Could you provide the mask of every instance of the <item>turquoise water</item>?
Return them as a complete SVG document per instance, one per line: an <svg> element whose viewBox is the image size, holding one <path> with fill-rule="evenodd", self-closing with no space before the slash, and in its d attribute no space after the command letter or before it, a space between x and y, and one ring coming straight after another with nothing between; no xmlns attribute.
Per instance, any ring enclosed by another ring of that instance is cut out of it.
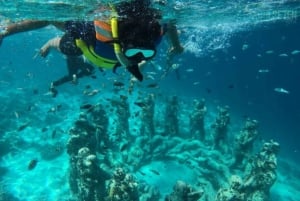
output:
<svg viewBox="0 0 300 201"><path fill-rule="evenodd" d="M195 191L205 191L200 200L222 200L216 196L219 190L230 189L229 184L230 178L234 175L241 177L244 187L251 176L251 161L258 160L254 155L262 152L261 147L272 139L280 144L280 151L277 155L277 165L275 170L265 171L271 173L276 172L277 178L275 184L266 186L266 191L271 193L267 197L259 199L258 193L264 190L258 185L252 188L245 187L246 196L243 200L298 200L300 195L299 176L299 127L300 113L299 76L300 52L299 27L300 3L296 1L173 1L169 0L166 5L154 4L164 12L164 20L176 19L181 41L185 49L183 54L173 59L173 68L165 76L167 41L163 40L153 63L148 64L144 72L146 79L141 83L134 83L133 93L129 93L130 89L129 74L120 69L116 75L109 71L101 72L97 70L94 77L85 77L78 80L78 84L67 83L56 88L59 92L56 98L52 98L48 90L51 82L67 73L65 59L62 55L54 51L45 58L35 57L38 50L49 38L63 34L52 26L41 29L6 37L0 47L0 103L0 157L0 200L48 201L69 200L84 200L82 196L83 192L73 187L87 184L86 175L78 176L75 172L80 170L80 157L70 151L70 142L77 133L81 138L82 143L91 149L91 155L97 156L97 161L92 161L96 168L107 173L92 174L92 178L100 181L101 185L93 183L88 190L103 191L101 195L85 200L119 200L108 196L115 194L110 185L114 181L112 175L120 166L127 173L133 175L140 200L164 200L165 195L171 195L172 200L181 200L172 193L176 180L181 180L191 185ZM104 1L31 1L1 1L0 26L1 31L9 23L23 19L47 19L51 20L90 19L103 16L93 12L95 5L102 5ZM232 165L235 159L236 140L241 134L247 118L258 120L258 135L240 167ZM214 144L219 113L218 106L225 108L229 106L230 122L226 128L225 139L219 147ZM204 117L205 138L200 138L201 123L194 125L192 116L197 112L194 99L199 101L204 97L207 110ZM92 127L88 128L76 122L80 117L85 121L84 113ZM154 97L155 108L151 110L151 104L145 100L150 95ZM90 111L79 108L85 104L98 105ZM36 166L29 168L31 162L37 160ZM116 81L121 82L125 86L116 87ZM289 93L280 92L275 88L282 88ZM124 186L134 183L126 180ZM177 97L177 101L172 100L173 95ZM137 102L142 103L147 106L139 106ZM154 130L149 129L153 122ZM89 137L83 137L86 131ZM102 132L103 127L108 130Z"/></svg>

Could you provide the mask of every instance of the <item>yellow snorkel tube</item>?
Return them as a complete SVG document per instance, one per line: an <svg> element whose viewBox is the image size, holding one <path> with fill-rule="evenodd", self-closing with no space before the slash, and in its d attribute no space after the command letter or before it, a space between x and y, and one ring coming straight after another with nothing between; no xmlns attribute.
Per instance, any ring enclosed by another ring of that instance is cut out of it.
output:
<svg viewBox="0 0 300 201"><path fill-rule="evenodd" d="M130 65L130 61L125 57L121 50L121 47L119 43L115 42L113 43L114 49L114 51L116 56L118 60L121 64L123 66L128 67L126 66ZM112 35L113 39L117 40L118 38L118 21L116 16L112 16L111 21Z"/></svg>
<svg viewBox="0 0 300 201"><path fill-rule="evenodd" d="M121 47L119 43L117 42L118 38L118 26L117 13L113 7L112 8L113 11L111 19L112 36L115 41L113 42L114 50L115 54L120 64L126 68L132 75L140 81L144 80L143 79L143 76L139 70L140 66L142 66L147 62L143 61L141 62L136 64L131 62L131 61L126 58L121 49Z"/></svg>

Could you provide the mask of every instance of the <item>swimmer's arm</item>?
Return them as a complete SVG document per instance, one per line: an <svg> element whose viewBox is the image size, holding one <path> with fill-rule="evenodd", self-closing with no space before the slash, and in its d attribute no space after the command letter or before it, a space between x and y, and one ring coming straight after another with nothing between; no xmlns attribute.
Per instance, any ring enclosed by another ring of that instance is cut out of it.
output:
<svg viewBox="0 0 300 201"><path fill-rule="evenodd" d="M173 55L182 53L184 49L181 44L179 40L177 26L176 28L175 22L172 21L167 24L167 30L166 35L168 38L170 42L171 48L170 46L169 52L170 56L174 56Z"/></svg>
<svg viewBox="0 0 300 201"><path fill-rule="evenodd" d="M59 46L61 38L62 37L56 37L51 39L42 46L39 52L42 57L46 57L51 49L55 49L59 51L60 51Z"/></svg>
<svg viewBox="0 0 300 201"><path fill-rule="evenodd" d="M49 25L53 25L57 28L61 30L65 29L64 28L64 22L47 21L33 20L26 20L18 22L9 25L6 27L4 33L2 33L2 37L4 37L19 33L24 32L30 31L38 29L43 28Z"/></svg>
<svg viewBox="0 0 300 201"><path fill-rule="evenodd" d="M37 29L42 28L50 24L50 22L48 21L43 21L29 20L25 20L23 21L22 21L8 25L6 28L4 33L3 34L4 37L12 35L18 33L29 31Z"/></svg>

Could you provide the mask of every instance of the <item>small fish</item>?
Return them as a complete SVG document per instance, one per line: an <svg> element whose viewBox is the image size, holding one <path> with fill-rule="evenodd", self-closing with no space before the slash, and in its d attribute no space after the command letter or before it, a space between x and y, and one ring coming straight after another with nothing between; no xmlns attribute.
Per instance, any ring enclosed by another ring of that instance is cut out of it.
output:
<svg viewBox="0 0 300 201"><path fill-rule="evenodd" d="M211 76L212 74L212 72L206 72L205 75L207 77Z"/></svg>
<svg viewBox="0 0 300 201"><path fill-rule="evenodd" d="M122 95L121 93L120 98L121 100L125 100L125 101L129 98L125 95Z"/></svg>
<svg viewBox="0 0 300 201"><path fill-rule="evenodd" d="M268 69L260 69L259 68L258 73L269 73L271 71Z"/></svg>
<svg viewBox="0 0 300 201"><path fill-rule="evenodd" d="M56 88L52 87L49 92L50 92L49 95L50 95L54 98L57 96L58 92L58 90Z"/></svg>
<svg viewBox="0 0 300 201"><path fill-rule="evenodd" d="M29 122L25 123L18 127L17 131L19 132L27 128L29 124Z"/></svg>
<svg viewBox="0 0 300 201"><path fill-rule="evenodd" d="M152 75L156 75L158 73L154 72L147 72L147 74Z"/></svg>
<svg viewBox="0 0 300 201"><path fill-rule="evenodd" d="M274 88L274 91L280 93L288 94L291 93L287 90L283 88Z"/></svg>
<svg viewBox="0 0 300 201"><path fill-rule="evenodd" d="M52 107L46 112L50 113L54 113L58 110L57 109L56 107Z"/></svg>
<svg viewBox="0 0 300 201"><path fill-rule="evenodd" d="M230 84L229 86L228 84L228 88L231 89L235 88L234 84Z"/></svg>
<svg viewBox="0 0 300 201"><path fill-rule="evenodd" d="M89 76L93 79L97 79L97 77L98 76L94 75Z"/></svg>
<svg viewBox="0 0 300 201"><path fill-rule="evenodd" d="M134 113L134 117L138 117L140 113L139 111L138 111Z"/></svg>
<svg viewBox="0 0 300 201"><path fill-rule="evenodd" d="M295 50L291 52L292 55L296 55L300 53L300 51L299 50Z"/></svg>
<svg viewBox="0 0 300 201"><path fill-rule="evenodd" d="M88 110L92 108L93 107L95 107L91 104L84 104L80 106L80 109L83 109Z"/></svg>
<svg viewBox="0 0 300 201"><path fill-rule="evenodd" d="M287 57L289 56L285 53L281 53L283 54L279 54L279 57Z"/></svg>
<svg viewBox="0 0 300 201"><path fill-rule="evenodd" d="M52 135L51 136L53 140L56 136L56 134L57 132L55 128L52 132Z"/></svg>
<svg viewBox="0 0 300 201"><path fill-rule="evenodd" d="M188 68L190 69L186 69L186 72L194 72L194 69L192 68Z"/></svg>
<svg viewBox="0 0 300 201"><path fill-rule="evenodd" d="M209 94L213 91L209 88L207 88L205 89L208 94Z"/></svg>
<svg viewBox="0 0 300 201"><path fill-rule="evenodd" d="M27 111L31 111L33 108L34 107L30 105L28 106L27 107Z"/></svg>
<svg viewBox="0 0 300 201"><path fill-rule="evenodd" d="M121 82L117 81L114 81L113 86L120 87L126 86L125 85L125 84Z"/></svg>
<svg viewBox="0 0 300 201"><path fill-rule="evenodd" d="M142 102L134 102L134 104L142 108L146 107L148 105Z"/></svg>
<svg viewBox="0 0 300 201"><path fill-rule="evenodd" d="M273 54L275 52L272 50L268 50L264 53L269 54Z"/></svg>
<svg viewBox="0 0 300 201"><path fill-rule="evenodd" d="M145 176L146 174L144 172L140 171L138 171L141 175Z"/></svg>
<svg viewBox="0 0 300 201"><path fill-rule="evenodd" d="M0 79L0 84L10 85L9 84L11 83L1 80Z"/></svg>
<svg viewBox="0 0 300 201"><path fill-rule="evenodd" d="M243 51L247 49L248 49L249 45L247 44L243 44L242 49Z"/></svg>
<svg viewBox="0 0 300 201"><path fill-rule="evenodd" d="M158 88L158 84L156 83L152 83L150 84L149 84L145 87L150 88Z"/></svg>
<svg viewBox="0 0 300 201"><path fill-rule="evenodd" d="M89 92L85 93L87 96L93 96L100 92L98 89L95 89Z"/></svg>
<svg viewBox="0 0 300 201"><path fill-rule="evenodd" d="M38 89L33 89L33 94L36 95L40 92L39 91Z"/></svg>
<svg viewBox="0 0 300 201"><path fill-rule="evenodd" d="M104 150L108 150L110 148L106 145L102 145L102 149Z"/></svg>
<svg viewBox="0 0 300 201"><path fill-rule="evenodd" d="M59 104L56 106L57 110L61 109L62 105L60 104Z"/></svg>
<svg viewBox="0 0 300 201"><path fill-rule="evenodd" d="M49 129L47 127L43 127L41 130L41 132L45 132Z"/></svg>
<svg viewBox="0 0 300 201"><path fill-rule="evenodd" d="M174 70L179 68L180 65L178 64L172 64L171 68Z"/></svg>
<svg viewBox="0 0 300 201"><path fill-rule="evenodd" d="M243 117L241 118L245 119L249 119L249 115L245 115L247 114L241 116Z"/></svg>
<svg viewBox="0 0 300 201"><path fill-rule="evenodd" d="M62 148L61 146L57 146L56 148L55 146L55 151L58 152L59 152L63 149Z"/></svg>
<svg viewBox="0 0 300 201"><path fill-rule="evenodd" d="M151 169L150 170L151 172L157 175L161 175L160 174L157 170Z"/></svg>
<svg viewBox="0 0 300 201"><path fill-rule="evenodd" d="M38 162L38 160L36 159L34 159L30 161L28 165L28 170L33 170L36 166Z"/></svg>
<svg viewBox="0 0 300 201"><path fill-rule="evenodd" d="M151 75L147 75L147 79L155 80L155 78Z"/></svg>
<svg viewBox="0 0 300 201"><path fill-rule="evenodd" d="M128 146L128 143L125 143L121 145L120 150L122 152L126 150Z"/></svg>
<svg viewBox="0 0 300 201"><path fill-rule="evenodd" d="M167 1L163 0L156 0L152 1L156 4L157 4L161 6L166 6L167 5Z"/></svg>
<svg viewBox="0 0 300 201"><path fill-rule="evenodd" d="M15 111L14 114L17 119L19 119L19 113Z"/></svg>
<svg viewBox="0 0 300 201"><path fill-rule="evenodd" d="M29 72L27 74L26 72L26 77L29 77L27 78L32 79L34 77L33 73Z"/></svg>
<svg viewBox="0 0 300 201"><path fill-rule="evenodd" d="M194 82L193 85L199 85L201 83L199 82Z"/></svg>
<svg viewBox="0 0 300 201"><path fill-rule="evenodd" d="M51 113L55 113L61 109L62 105L60 104L57 105L52 107L46 112Z"/></svg>

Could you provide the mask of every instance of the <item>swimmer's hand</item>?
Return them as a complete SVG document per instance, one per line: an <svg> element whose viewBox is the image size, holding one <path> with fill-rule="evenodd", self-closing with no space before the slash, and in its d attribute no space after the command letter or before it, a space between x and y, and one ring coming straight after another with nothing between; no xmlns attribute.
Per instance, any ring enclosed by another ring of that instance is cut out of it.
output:
<svg viewBox="0 0 300 201"><path fill-rule="evenodd" d="M0 46L1 46L4 36L1 34L0 35Z"/></svg>
<svg viewBox="0 0 300 201"><path fill-rule="evenodd" d="M57 49L59 51L60 37L56 37L51 39L43 45L38 51L34 57L35 58L39 55L44 58L49 54L51 48L52 49Z"/></svg>
<svg viewBox="0 0 300 201"><path fill-rule="evenodd" d="M180 45L179 45L175 47L171 47L168 51L168 55L172 57L173 56L177 54L181 54L184 50L184 48Z"/></svg>
<svg viewBox="0 0 300 201"><path fill-rule="evenodd" d="M48 53L49 54L50 47L48 43L47 43L41 47L39 51L39 55L44 58L47 57Z"/></svg>
<svg viewBox="0 0 300 201"><path fill-rule="evenodd" d="M0 47L4 38L5 37L9 35L9 34L6 28L4 28L4 31L1 27L0 25L1 30L0 28Z"/></svg>
<svg viewBox="0 0 300 201"><path fill-rule="evenodd" d="M167 58L166 63L167 61L167 66L171 67L172 63L173 65L172 61L175 55L176 55L180 54L184 52L184 47L180 46L182 45L176 45L178 46L174 46L169 49L167 53Z"/></svg>
<svg viewBox="0 0 300 201"><path fill-rule="evenodd" d="M36 51L36 52L34 56L33 55L33 59L35 59L39 56L43 57L43 58L47 57L47 56L49 53L50 47L49 46L45 46L45 44L42 48L34 50Z"/></svg>

